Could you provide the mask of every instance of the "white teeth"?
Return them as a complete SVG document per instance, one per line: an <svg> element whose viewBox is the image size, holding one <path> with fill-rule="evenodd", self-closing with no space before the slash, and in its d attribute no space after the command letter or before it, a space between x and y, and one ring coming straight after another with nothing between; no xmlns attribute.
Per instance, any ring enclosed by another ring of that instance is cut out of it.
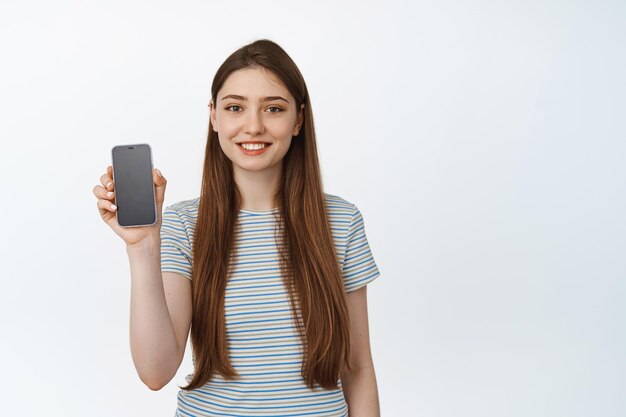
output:
<svg viewBox="0 0 626 417"><path fill-rule="evenodd" d="M262 149L267 145L263 144L254 144L242 143L241 145L244 149L249 150L258 150Z"/></svg>

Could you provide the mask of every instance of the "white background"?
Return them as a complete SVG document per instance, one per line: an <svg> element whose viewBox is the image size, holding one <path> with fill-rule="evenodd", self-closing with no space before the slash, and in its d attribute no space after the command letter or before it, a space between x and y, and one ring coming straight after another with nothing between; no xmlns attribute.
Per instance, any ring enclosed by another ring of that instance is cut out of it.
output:
<svg viewBox="0 0 626 417"><path fill-rule="evenodd" d="M113 145L144 142L152 144L154 163L168 179L166 205L198 196L208 121L208 103L212 78L221 62L238 47L262 37L277 41L295 60L307 81L315 117L325 189L356 204L364 215L370 246L383 275L369 286L371 340L384 416L626 416L625 250L626 66L626 4L619 1L321 1L306 5L291 1L140 1L2 1L0 8L0 159L2 246L0 414L32 416L173 416L178 388L192 369L189 349L175 380L155 393L140 382L130 357L129 328L130 275L124 244L100 219L92 191L109 162Z"/></svg>

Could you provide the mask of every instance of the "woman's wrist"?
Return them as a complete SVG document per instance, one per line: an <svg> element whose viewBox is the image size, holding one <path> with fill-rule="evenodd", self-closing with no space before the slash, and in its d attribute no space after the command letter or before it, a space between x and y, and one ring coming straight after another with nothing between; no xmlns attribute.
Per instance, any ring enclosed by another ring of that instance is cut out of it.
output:
<svg viewBox="0 0 626 417"><path fill-rule="evenodd" d="M146 237L137 242L130 244L126 244L126 250L129 255L142 254L156 252L160 253L160 248L161 242L160 235L155 234Z"/></svg>

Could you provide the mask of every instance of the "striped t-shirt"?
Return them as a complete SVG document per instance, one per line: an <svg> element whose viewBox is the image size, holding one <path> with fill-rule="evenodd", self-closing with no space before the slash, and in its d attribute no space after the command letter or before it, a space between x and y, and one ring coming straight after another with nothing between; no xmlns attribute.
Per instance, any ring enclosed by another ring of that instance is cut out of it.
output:
<svg viewBox="0 0 626 417"><path fill-rule="evenodd" d="M231 260L234 268L228 278L225 299L226 331L232 365L241 377L229 382L216 373L203 387L190 391L178 390L176 416L257 416L261 417L296 416L348 416L348 411L340 381L338 389L327 390L318 385L312 390L307 387L301 375L302 345L295 327L287 290L283 285L274 230L278 208L262 211L240 210ZM356 206L339 197L325 193L325 200L336 251L343 274L345 291L350 292L368 284L380 275L370 250L361 213ZM199 198L181 201L164 208L161 232L161 271L175 272L191 279L193 233L196 222L199 204ZM188 374L185 379L190 382L193 374Z"/></svg>

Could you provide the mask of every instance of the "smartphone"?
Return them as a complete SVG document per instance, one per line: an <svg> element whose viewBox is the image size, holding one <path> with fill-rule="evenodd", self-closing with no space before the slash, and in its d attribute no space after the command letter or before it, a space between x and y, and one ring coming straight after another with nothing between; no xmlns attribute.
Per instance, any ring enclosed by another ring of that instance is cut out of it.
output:
<svg viewBox="0 0 626 417"><path fill-rule="evenodd" d="M152 172L153 168L151 147L145 144L119 145L112 148L112 164L115 199L117 219L119 225L125 227L151 226L157 222L157 214L153 176Z"/></svg>

